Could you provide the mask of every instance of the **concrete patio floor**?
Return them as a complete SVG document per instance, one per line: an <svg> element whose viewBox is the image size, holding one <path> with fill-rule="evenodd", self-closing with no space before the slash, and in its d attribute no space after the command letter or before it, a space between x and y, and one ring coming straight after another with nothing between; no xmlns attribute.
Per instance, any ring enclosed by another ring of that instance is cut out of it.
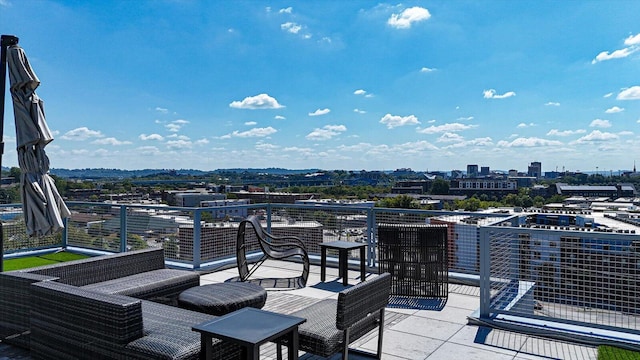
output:
<svg viewBox="0 0 640 360"><path fill-rule="evenodd" d="M449 283L449 297L442 311L388 308L385 317L385 328L383 340L383 359L408 359L412 360L423 359L505 360L512 359L572 359L576 360L589 359L597 359L597 348L590 346L542 338L514 332L469 325L466 318L479 308L479 287ZM337 298L337 293L345 288L338 276L338 268L328 268L326 282L320 282L320 267L312 265L308 282L306 288L284 291L280 290L268 291L267 303L263 309L290 312L298 309L287 309L287 302L294 304L299 303L309 304L327 298ZM293 277L300 274L301 265L293 263L268 261L259 268L254 277L261 278ZM235 268L202 275L201 284L223 282L238 275ZM362 338L354 342L350 347L369 352L375 352L377 344L377 331L375 330ZM263 346L261 353L263 359L275 359L275 346ZM360 280L359 271L349 270L349 285L357 284ZM300 359L326 359L301 352ZM330 358L331 360L340 359L339 354Z"/></svg>
<svg viewBox="0 0 640 360"><path fill-rule="evenodd" d="M574 343L559 341L508 331L487 328L467 324L467 317L479 308L479 287L449 283L449 298L441 311L421 310L391 307L386 310L382 358L386 360L405 359L415 360L420 359L462 359L466 360L553 359L597 359L597 348ZM337 298L337 293L343 289L342 280L337 278L338 270L334 268L328 268L326 282L320 282L320 267L312 265L308 283L305 288L292 290L269 290L265 310L269 310L288 313L326 298ZM301 269L300 264L277 261L266 261L255 274L254 278L283 278L299 276ZM201 275L201 284L223 282L238 276L237 270L232 268ZM29 352L0 343L0 360L30 360ZM377 344L377 329L351 344L351 348L362 350L369 352L375 352ZM261 359L276 359L275 344L266 344L261 347ZM349 270L349 285L357 284L360 280L359 271ZM320 360L325 358L301 352L300 359L309 360ZM329 360L341 359L339 353ZM361 356L350 356L350 359L361 359Z"/></svg>

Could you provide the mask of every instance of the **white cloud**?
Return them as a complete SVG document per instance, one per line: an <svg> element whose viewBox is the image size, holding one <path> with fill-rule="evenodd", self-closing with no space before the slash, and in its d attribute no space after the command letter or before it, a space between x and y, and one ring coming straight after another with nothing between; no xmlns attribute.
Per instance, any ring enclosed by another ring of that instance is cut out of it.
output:
<svg viewBox="0 0 640 360"><path fill-rule="evenodd" d="M249 126L253 126L257 125L257 122L253 121L248 121L244 123L244 125Z"/></svg>
<svg viewBox="0 0 640 360"><path fill-rule="evenodd" d="M171 122L165 125L165 127L168 131L173 132L178 132L184 125L189 124L189 121L181 119L176 120L172 121Z"/></svg>
<svg viewBox="0 0 640 360"><path fill-rule="evenodd" d="M623 90L617 95L616 99L621 100L640 100L640 86L633 86L631 87Z"/></svg>
<svg viewBox="0 0 640 360"><path fill-rule="evenodd" d="M402 117L402 116L387 114L383 116L379 122L386 125L388 129L390 129L401 126L409 125L413 125L420 124L420 122L416 116L412 115Z"/></svg>
<svg viewBox="0 0 640 360"><path fill-rule="evenodd" d="M343 132L347 130L346 126L342 125L327 125L323 128L329 129L335 131L339 131Z"/></svg>
<svg viewBox="0 0 640 360"><path fill-rule="evenodd" d="M431 126L427 128L422 129L418 131L419 133L428 134L440 133L449 132L457 132L466 130L471 129L477 127L477 125L468 125L460 123L448 123L443 125L435 126Z"/></svg>
<svg viewBox="0 0 640 360"><path fill-rule="evenodd" d="M229 106L233 108L244 109L277 109L285 107L277 102L279 101L265 93L251 97L247 97L241 101L233 101Z"/></svg>
<svg viewBox="0 0 640 360"><path fill-rule="evenodd" d="M594 119L590 124L589 126L591 127L608 128L612 126L611 122L608 120L598 119Z"/></svg>
<svg viewBox="0 0 640 360"><path fill-rule="evenodd" d="M284 13L291 14L293 9L292 7L286 7L288 8L283 8L279 10L279 13Z"/></svg>
<svg viewBox="0 0 640 360"><path fill-rule="evenodd" d="M474 119L474 117L473 116L470 116L466 117L460 117L455 120L459 121L470 121Z"/></svg>
<svg viewBox="0 0 640 360"><path fill-rule="evenodd" d="M280 148L280 146L273 144L268 143L258 142L255 146L256 149L262 151L271 151Z"/></svg>
<svg viewBox="0 0 640 360"><path fill-rule="evenodd" d="M412 7L406 9L399 14L392 14L387 23L391 26L398 29L407 29L411 27L413 23L427 20L432 16L426 8L418 7Z"/></svg>
<svg viewBox="0 0 640 360"><path fill-rule="evenodd" d="M503 94L496 94L496 90L492 89L488 89L490 90L483 90L483 94L484 98L491 99L501 99L508 98L514 96L516 96L516 93L512 91L509 91Z"/></svg>
<svg viewBox="0 0 640 360"><path fill-rule="evenodd" d="M606 110L605 113L616 113L623 112L624 110L624 108L621 108L617 106L613 106L613 107Z"/></svg>
<svg viewBox="0 0 640 360"><path fill-rule="evenodd" d="M529 138L518 138L510 142L506 141L499 141L496 146L503 147L537 147L556 146L560 146L564 144L559 141L552 140L548 140L535 137L531 137Z"/></svg>
<svg viewBox="0 0 640 360"><path fill-rule="evenodd" d="M200 139L196 141L195 142L196 145L204 145L209 144L210 141L208 139L204 138Z"/></svg>
<svg viewBox="0 0 640 360"><path fill-rule="evenodd" d="M190 140L189 136L176 134L170 134L172 135L168 135L167 138L176 139L186 140Z"/></svg>
<svg viewBox="0 0 640 360"><path fill-rule="evenodd" d="M277 115L273 118L277 120L282 120L286 119L286 117L279 115Z"/></svg>
<svg viewBox="0 0 640 360"><path fill-rule="evenodd" d="M365 95L367 92L366 91L362 89L359 89L354 91L354 95Z"/></svg>
<svg viewBox="0 0 640 360"><path fill-rule="evenodd" d="M235 131L229 136L236 137L240 137L244 138L251 137L265 137L277 132L277 130L272 127L267 127L265 128L256 128L243 132Z"/></svg>
<svg viewBox="0 0 640 360"><path fill-rule="evenodd" d="M343 125L327 125L322 128L316 128L305 137L309 140L328 140L334 137L339 135L348 129Z"/></svg>
<svg viewBox="0 0 640 360"><path fill-rule="evenodd" d="M619 137L618 135L611 133L606 132L602 132L598 130L594 130L589 134L582 137L575 141L574 144L586 143L603 141L610 140L618 139Z"/></svg>
<svg viewBox="0 0 640 360"><path fill-rule="evenodd" d="M143 134L139 135L139 139L144 140L142 141L153 140L162 141L164 140L163 136L154 133L149 135Z"/></svg>
<svg viewBox="0 0 640 360"><path fill-rule="evenodd" d="M366 112L366 111L359 109L355 108L357 109L354 109L354 112L361 114L365 114Z"/></svg>
<svg viewBox="0 0 640 360"><path fill-rule="evenodd" d="M567 130L561 131L556 129L552 129L545 135L550 136L559 136L561 137L573 135L575 134L586 133L586 130L582 129L574 130Z"/></svg>
<svg viewBox="0 0 640 360"><path fill-rule="evenodd" d="M533 123L528 123L530 124L523 123L521 123L517 125L517 128L523 128L537 126Z"/></svg>
<svg viewBox="0 0 640 360"><path fill-rule="evenodd" d="M86 127L81 127L73 130L69 131L62 136L61 135L61 139L78 141L82 141L86 140L90 138L100 138L104 136L100 131L91 130Z"/></svg>
<svg viewBox="0 0 640 360"><path fill-rule="evenodd" d="M467 140L465 140L443 147L443 149L459 148L473 146L489 146L493 145L492 139L489 137L485 137L483 138L478 138L466 141Z"/></svg>
<svg viewBox="0 0 640 360"><path fill-rule="evenodd" d="M167 141L167 148L172 149L188 149L192 147L192 142L187 140L183 140L182 139L178 140L175 140Z"/></svg>
<svg viewBox="0 0 640 360"><path fill-rule="evenodd" d="M603 96L604 98L608 98L612 96L614 94L610 92L611 93L608 93Z"/></svg>
<svg viewBox="0 0 640 360"><path fill-rule="evenodd" d="M640 50L640 33L638 34L630 36L624 40L624 43L627 47L613 51L614 52L609 53L609 51L602 51L592 60L592 64L598 63L598 62L616 59L624 58Z"/></svg>
<svg viewBox="0 0 640 360"><path fill-rule="evenodd" d="M640 48L624 48L622 49L616 50L611 53L604 51L598 54L594 60L592 60L592 64L603 61L607 61L607 60L623 58L628 56L639 50Z"/></svg>
<svg viewBox="0 0 640 360"><path fill-rule="evenodd" d="M139 154L145 156L153 156L160 155L161 153L159 149L157 147L153 146L142 146L135 149L136 154Z"/></svg>
<svg viewBox="0 0 640 360"><path fill-rule="evenodd" d="M415 154L423 151L430 150L438 150L438 148L432 144L427 141L421 140L421 141L402 143L404 144L395 145L392 149L392 151L399 152L406 154Z"/></svg>
<svg viewBox="0 0 640 360"><path fill-rule="evenodd" d="M169 123L171 124L166 124L165 127L168 131L172 132L176 132L180 130L181 126L181 125L173 123Z"/></svg>
<svg viewBox="0 0 640 360"><path fill-rule="evenodd" d="M312 113L308 113L309 116L319 116L328 114L331 110L327 108L323 109L318 109L316 110Z"/></svg>
<svg viewBox="0 0 640 360"><path fill-rule="evenodd" d="M422 67L420 70L421 73L427 73L432 72L437 70L434 68Z"/></svg>
<svg viewBox="0 0 640 360"><path fill-rule="evenodd" d="M168 109L159 107L156 107L155 110L160 113L164 114L168 114Z"/></svg>
<svg viewBox="0 0 640 360"><path fill-rule="evenodd" d="M558 102L549 102L545 103L545 106L560 106L560 103Z"/></svg>
<svg viewBox="0 0 640 360"><path fill-rule="evenodd" d="M464 137L456 133L446 132L445 131L437 140L437 142L459 142L464 141Z"/></svg>
<svg viewBox="0 0 640 360"><path fill-rule="evenodd" d="M639 33L635 35L630 35L624 42L625 45L630 46L640 45L640 33Z"/></svg>
<svg viewBox="0 0 640 360"><path fill-rule="evenodd" d="M293 34L297 34L302 30L302 26L296 23L292 22L288 22L281 24L281 29L288 32Z"/></svg>
<svg viewBox="0 0 640 360"><path fill-rule="evenodd" d="M114 146L131 144L131 142L129 141L120 141L113 137L106 137L108 138L104 138L98 139L92 142L93 144L106 145L112 145Z"/></svg>

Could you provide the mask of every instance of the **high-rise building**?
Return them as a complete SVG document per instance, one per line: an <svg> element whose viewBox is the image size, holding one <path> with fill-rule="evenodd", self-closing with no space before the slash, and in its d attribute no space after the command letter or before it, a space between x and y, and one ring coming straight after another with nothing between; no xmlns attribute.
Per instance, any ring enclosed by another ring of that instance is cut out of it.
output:
<svg viewBox="0 0 640 360"><path fill-rule="evenodd" d="M489 176L490 174L490 168L487 166L482 166L480 171L480 175L483 176Z"/></svg>
<svg viewBox="0 0 640 360"><path fill-rule="evenodd" d="M467 164L467 177L471 178L479 176L478 175L478 165L473 164L469 164L468 166Z"/></svg>
<svg viewBox="0 0 640 360"><path fill-rule="evenodd" d="M528 176L539 178L543 176L542 175L541 162L533 162L529 165L528 170Z"/></svg>

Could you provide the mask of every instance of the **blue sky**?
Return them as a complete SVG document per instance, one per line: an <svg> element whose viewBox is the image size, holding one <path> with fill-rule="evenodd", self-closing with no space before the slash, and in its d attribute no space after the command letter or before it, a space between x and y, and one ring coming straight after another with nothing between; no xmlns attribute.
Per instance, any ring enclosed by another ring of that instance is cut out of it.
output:
<svg viewBox="0 0 640 360"><path fill-rule="evenodd" d="M188 0L120 1L60 1L0 0L0 34L16 34L42 84L36 92L44 99L47 119L56 139L46 147L53 168L192 169L211 170L236 167L305 169L388 170L407 168L424 171L466 169L467 164L525 171L532 161L542 161L543 171L560 170L614 172L640 165L640 1L413 1L408 3L359 1L192 1ZM8 95L6 99L3 166L16 166L13 113Z"/></svg>

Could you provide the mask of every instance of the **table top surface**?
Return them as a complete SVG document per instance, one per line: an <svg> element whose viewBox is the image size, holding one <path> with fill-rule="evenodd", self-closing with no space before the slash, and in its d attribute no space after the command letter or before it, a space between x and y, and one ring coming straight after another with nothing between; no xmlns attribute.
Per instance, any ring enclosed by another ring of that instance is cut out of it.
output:
<svg viewBox="0 0 640 360"><path fill-rule="evenodd" d="M335 249L353 249L365 247L368 245L365 243L354 242L342 241L330 241L332 242L327 242L319 243L319 246L324 247Z"/></svg>
<svg viewBox="0 0 640 360"><path fill-rule="evenodd" d="M233 312L212 320L193 326L193 330L203 333L207 333L217 338L224 340L229 340L252 345L261 344L267 341L277 338L286 333L295 327L306 321L306 319L288 315L248 307Z"/></svg>

